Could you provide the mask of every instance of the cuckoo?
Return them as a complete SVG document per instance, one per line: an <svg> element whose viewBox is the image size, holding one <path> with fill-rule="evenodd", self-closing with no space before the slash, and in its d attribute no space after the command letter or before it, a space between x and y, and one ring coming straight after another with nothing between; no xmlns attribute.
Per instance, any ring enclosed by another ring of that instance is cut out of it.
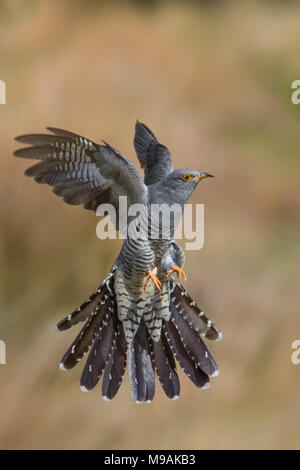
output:
<svg viewBox="0 0 300 470"><path fill-rule="evenodd" d="M45 183L53 187L53 192L62 198L67 204L83 205L85 209L96 211L99 205L110 203L118 214L120 196L126 196L129 208L137 203L142 209L131 233L127 232L120 253L106 278L84 303L57 324L57 331L66 330L79 323L84 322L82 329L64 355L59 366L63 370L70 370L89 352L83 371L80 383L82 391L89 391L95 387L102 376L102 395L104 400L111 400L118 392L128 363L132 397L137 402L151 402L154 396L156 374L166 395L172 399L178 399L180 391L180 383L176 367L176 361L185 373L196 386L203 389L210 386L210 377L218 376L218 367L203 338L215 341L223 336L216 326L198 306L183 287L181 281L186 277L183 269L184 251L174 240L174 234L178 220L173 217L167 229L162 229L161 216L152 216L151 206L179 206L179 220L189 198L200 182L212 174L188 169L173 170L171 155L167 147L159 143L153 132L144 124L136 121L134 145L140 165L144 171L144 182L133 164L107 143L98 144L77 134L60 129L49 127L46 134L31 134L19 136L15 140L29 145L14 152L15 157L40 160L25 171L25 175L31 176L39 183ZM127 213L120 230L137 219ZM152 225L158 229L153 237Z"/></svg>

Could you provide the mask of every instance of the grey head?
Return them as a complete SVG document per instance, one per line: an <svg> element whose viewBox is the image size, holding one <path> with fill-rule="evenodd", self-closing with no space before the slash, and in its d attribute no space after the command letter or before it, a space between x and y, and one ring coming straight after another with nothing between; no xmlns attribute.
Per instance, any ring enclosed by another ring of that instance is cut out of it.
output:
<svg viewBox="0 0 300 470"><path fill-rule="evenodd" d="M169 174L158 183L151 186L151 202L172 204L176 203L182 205L186 204L193 192L199 184L199 182L208 177L213 177L212 173L202 172L190 169L177 169Z"/></svg>

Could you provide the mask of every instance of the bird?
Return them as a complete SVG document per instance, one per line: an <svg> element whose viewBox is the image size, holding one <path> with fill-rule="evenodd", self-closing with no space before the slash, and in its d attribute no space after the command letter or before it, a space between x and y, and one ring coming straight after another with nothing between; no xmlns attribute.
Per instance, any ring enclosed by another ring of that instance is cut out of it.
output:
<svg viewBox="0 0 300 470"><path fill-rule="evenodd" d="M63 331L83 322L83 327L61 359L60 366L62 370L70 370L88 353L80 381L80 389L85 392L92 390L102 377L102 398L107 401L111 400L117 395L128 365L131 394L136 403L150 403L154 399L156 376L167 397L174 400L180 396L180 382L176 363L197 387L204 389L210 387L210 378L219 375L218 366L204 339L215 341L222 339L222 333L200 308L182 285L182 280L187 277L183 269L185 259L184 250L174 240L176 224L173 219L167 232L162 229L161 219L155 216L150 209L156 205L163 204L169 207L175 204L179 207L179 219L191 195L201 181L214 175L186 168L174 170L170 150L160 142L150 128L137 120L135 125L134 146L140 165L144 172L144 181L134 164L109 144L104 141L100 144L72 132L47 126L47 134L27 134L16 137L16 141L30 145L18 149L13 153L17 157L40 160L25 170L25 175L33 177L37 183L51 185L54 193L70 205L82 205L86 210L96 211L101 204L111 204L118 215L120 208L120 196L126 196L129 208L136 204L143 208L144 217L140 218L133 232L125 237L119 254L106 278L87 300L57 324L56 331ZM151 236L147 223L157 225L159 235ZM126 224L138 220L126 214Z"/></svg>

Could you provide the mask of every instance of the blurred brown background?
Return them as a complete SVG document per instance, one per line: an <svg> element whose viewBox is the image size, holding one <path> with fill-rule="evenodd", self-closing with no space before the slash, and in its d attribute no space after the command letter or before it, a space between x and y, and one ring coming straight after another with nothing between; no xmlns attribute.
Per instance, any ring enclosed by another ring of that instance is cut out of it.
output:
<svg viewBox="0 0 300 470"><path fill-rule="evenodd" d="M0 338L7 343L7 365L0 365L0 448L86 448L131 449L300 448L300 367L291 363L291 342L300 338L299 305L299 217L300 205L299 190L300 108L291 103L291 82L299 78L300 6L297 2L238 1L226 2L109 2L8 0L0 2L0 78L7 84L7 105L1 105L0 213L1 227L0 254ZM131 399L127 374L118 396L110 403L103 402L98 388L86 395L79 390L79 380L82 364L67 374L58 369L59 359L77 331L55 333L55 323L79 305L105 277L118 252L120 241L98 241L95 231L97 219L94 214L63 204L49 189L25 178L23 172L30 163L12 158L15 135L43 131L46 125L65 128L99 141L103 137L137 164L132 142L136 117L145 122L172 151L176 167L188 166L214 173L216 178L200 185L192 200L205 203L205 248L199 252L188 252L186 264L188 279L185 285L195 299L223 331L224 340L211 346L220 367L221 374L207 391L199 391L182 375L182 395L176 403L167 399L158 386L152 405L136 405Z"/></svg>

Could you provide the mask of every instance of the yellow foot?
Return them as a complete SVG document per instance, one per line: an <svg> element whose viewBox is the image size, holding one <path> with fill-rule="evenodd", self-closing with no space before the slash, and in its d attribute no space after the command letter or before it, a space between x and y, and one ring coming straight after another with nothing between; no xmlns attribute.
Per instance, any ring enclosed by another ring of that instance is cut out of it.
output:
<svg viewBox="0 0 300 470"><path fill-rule="evenodd" d="M175 272L177 273L178 277L178 284L181 284L181 277L182 275L185 281L186 279L186 275L183 269L182 269L177 266L173 265L172 264L171 269L167 275L168 276L169 276Z"/></svg>
<svg viewBox="0 0 300 470"><path fill-rule="evenodd" d="M144 285L144 290L146 290L146 288L150 279L151 279L158 290L160 293L161 291L161 283L157 277L150 271L148 271L148 275Z"/></svg>

